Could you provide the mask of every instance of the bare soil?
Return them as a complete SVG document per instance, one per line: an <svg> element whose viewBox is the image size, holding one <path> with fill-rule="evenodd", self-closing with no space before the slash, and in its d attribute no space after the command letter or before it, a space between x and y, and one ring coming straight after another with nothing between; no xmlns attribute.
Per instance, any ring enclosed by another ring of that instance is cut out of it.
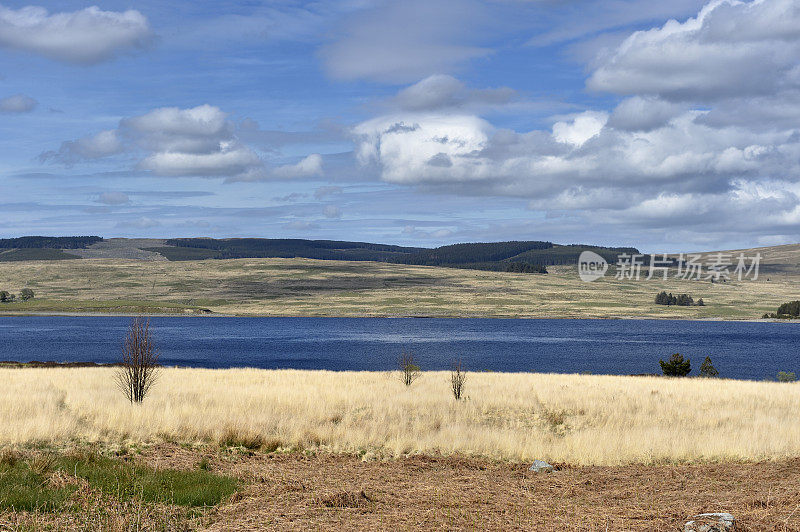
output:
<svg viewBox="0 0 800 532"><path fill-rule="evenodd" d="M758 463L740 463L606 467L574 467L559 463L555 472L547 474L529 472L526 465L457 457L417 457L388 461L364 461L358 457L326 454L255 454L249 456L207 455L213 469L237 476L248 484L232 501L213 510L203 521L208 530L559 530L682 530L687 517L704 512L730 512L737 518L737 531L800 530L800 459ZM195 467L201 454L173 446L161 446L146 452L143 459L152 464L173 467Z"/></svg>

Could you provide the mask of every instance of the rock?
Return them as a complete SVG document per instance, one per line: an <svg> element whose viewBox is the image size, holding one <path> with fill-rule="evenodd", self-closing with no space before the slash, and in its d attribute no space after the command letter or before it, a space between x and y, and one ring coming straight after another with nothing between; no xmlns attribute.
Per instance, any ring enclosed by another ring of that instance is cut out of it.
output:
<svg viewBox="0 0 800 532"><path fill-rule="evenodd" d="M734 516L728 513L704 513L692 517L685 525L684 532L731 532L735 530L735 520Z"/></svg>
<svg viewBox="0 0 800 532"><path fill-rule="evenodd" d="M542 460L536 459L528 470L537 473L544 472L548 473L553 471L554 467L548 463Z"/></svg>

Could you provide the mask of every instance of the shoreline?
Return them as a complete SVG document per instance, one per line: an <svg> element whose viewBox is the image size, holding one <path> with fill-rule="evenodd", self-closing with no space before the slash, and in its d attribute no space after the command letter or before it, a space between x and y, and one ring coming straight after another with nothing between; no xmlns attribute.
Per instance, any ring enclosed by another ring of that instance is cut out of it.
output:
<svg viewBox="0 0 800 532"><path fill-rule="evenodd" d="M635 321L676 321L709 322L787 323L800 322L800 320L769 318L732 318L710 317L705 318L667 317L641 317L635 316L613 317L571 317L561 316L553 317L531 316L487 316L481 317L469 315L419 315L387 314L301 315L249 314L236 314L209 312L199 313L156 313L94 312L59 312L55 311L29 312L0 312L0 318L27 317L136 317L181 318L290 318L294 319L303 318L332 319L415 319L472 320L558 320L568 321L577 320L585 321L589 320L606 321L614 320Z"/></svg>

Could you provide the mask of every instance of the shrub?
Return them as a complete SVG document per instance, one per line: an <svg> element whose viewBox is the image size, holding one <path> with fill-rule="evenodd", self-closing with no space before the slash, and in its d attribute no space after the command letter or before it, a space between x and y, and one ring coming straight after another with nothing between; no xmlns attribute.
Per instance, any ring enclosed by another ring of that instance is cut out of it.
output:
<svg viewBox="0 0 800 532"><path fill-rule="evenodd" d="M23 288L20 293L20 299L23 301L27 301L34 298L34 293L32 289L28 288Z"/></svg>
<svg viewBox="0 0 800 532"><path fill-rule="evenodd" d="M159 367L158 363L159 355L155 348L149 329L149 319L144 320L136 316L132 321L129 331L122 348L122 363L116 376L116 380L119 387L131 403L141 403L157 379Z"/></svg>
<svg viewBox="0 0 800 532"><path fill-rule="evenodd" d="M416 363L413 354L408 353L404 353L400 355L399 366L401 373L401 379L406 386L409 386L421 375L420 368Z"/></svg>
<svg viewBox="0 0 800 532"><path fill-rule="evenodd" d="M0 291L0 302L13 302L15 299L15 295L3 290L4 291Z"/></svg>
<svg viewBox="0 0 800 532"><path fill-rule="evenodd" d="M683 377L689 374L691 370L690 359L685 359L678 353L674 353L667 362L659 359L659 363L665 376Z"/></svg>
<svg viewBox="0 0 800 532"><path fill-rule="evenodd" d="M682 294L675 296L671 293L668 294L666 291L661 291L655 298L655 303L657 304L671 306L671 305L684 306L691 306L695 304L693 298L687 294ZM697 304L703 306L702 298Z"/></svg>
<svg viewBox="0 0 800 532"><path fill-rule="evenodd" d="M466 373L463 368L461 361L460 360L452 363L451 378L451 389L456 400L460 400L463 394L466 377Z"/></svg>
<svg viewBox="0 0 800 532"><path fill-rule="evenodd" d="M797 380L795 372L788 372L780 371L777 375L777 380L780 382L793 382Z"/></svg>
<svg viewBox="0 0 800 532"><path fill-rule="evenodd" d="M719 372L713 365L711 360L709 356L706 356L703 362L700 367L700 376L707 378L714 378L719 376Z"/></svg>
<svg viewBox="0 0 800 532"><path fill-rule="evenodd" d="M800 301L792 301L792 302L781 304L777 310L777 315L784 315L794 317L800 317Z"/></svg>

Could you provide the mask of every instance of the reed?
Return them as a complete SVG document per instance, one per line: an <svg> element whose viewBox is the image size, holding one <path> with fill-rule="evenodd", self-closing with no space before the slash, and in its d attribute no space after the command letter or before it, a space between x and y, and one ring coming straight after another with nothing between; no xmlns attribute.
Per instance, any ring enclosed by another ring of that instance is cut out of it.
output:
<svg viewBox="0 0 800 532"><path fill-rule="evenodd" d="M67 445L74 441L119 444L166 441L220 443L255 442L267 450L300 448L388 457L419 453L455 453L524 461L541 458L547 461L605 465L691 461L761 460L800 456L800 425L795 422L800 405L800 384L701 379L547 374L470 373L463 401L453 401L449 372L425 372L410 386L404 386L398 373L236 369L165 369L143 404L131 404L114 385L113 368L5 369L0 370L0 445L21 446L36 443Z"/></svg>

